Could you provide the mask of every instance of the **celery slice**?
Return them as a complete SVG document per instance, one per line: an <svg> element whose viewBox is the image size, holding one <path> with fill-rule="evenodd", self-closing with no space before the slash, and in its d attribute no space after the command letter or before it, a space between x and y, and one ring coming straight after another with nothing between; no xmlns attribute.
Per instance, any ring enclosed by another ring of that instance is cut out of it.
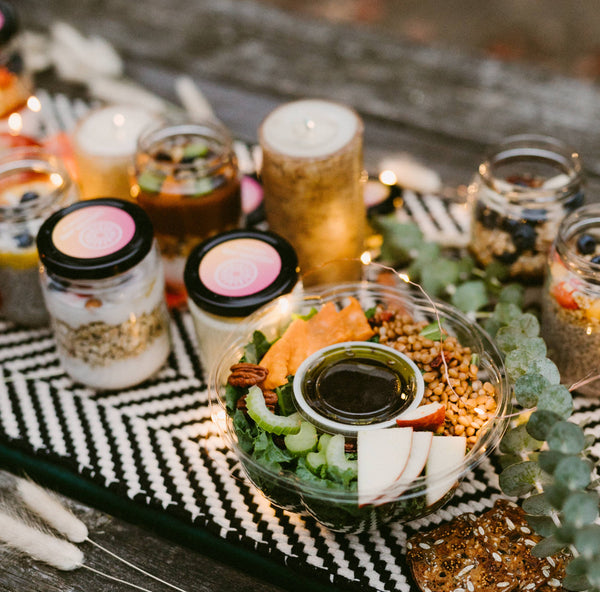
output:
<svg viewBox="0 0 600 592"><path fill-rule="evenodd" d="M286 435L284 440L287 449L296 456L303 456L314 450L317 445L318 438L316 428L312 423L305 421L301 421L299 433Z"/></svg>
<svg viewBox="0 0 600 592"><path fill-rule="evenodd" d="M260 388L256 386L251 386L246 399L246 404L248 413L258 426L268 432L278 435L285 435L298 433L300 430L300 416L296 413L289 416L283 416L277 415L270 411L266 406L263 394Z"/></svg>
<svg viewBox="0 0 600 592"><path fill-rule="evenodd" d="M330 439L325 452L328 472L333 476L337 476L344 475L345 479L355 478L357 475L357 461L348 459L345 453L345 440L344 436L340 434L336 434Z"/></svg>

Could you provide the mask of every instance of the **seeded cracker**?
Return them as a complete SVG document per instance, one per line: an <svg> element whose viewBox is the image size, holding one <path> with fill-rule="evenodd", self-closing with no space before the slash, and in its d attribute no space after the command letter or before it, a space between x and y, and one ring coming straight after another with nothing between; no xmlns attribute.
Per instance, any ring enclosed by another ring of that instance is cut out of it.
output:
<svg viewBox="0 0 600 592"><path fill-rule="evenodd" d="M539 559L531 555L530 550L541 538L532 532L520 507L507 500L499 499L493 508L478 517L472 514L464 514L428 533L419 533L410 538L407 545L407 558L415 580L423 592L453 592L460 589L464 592L557 591L564 590L560 584L565 573L566 555L562 554L546 559Z"/></svg>

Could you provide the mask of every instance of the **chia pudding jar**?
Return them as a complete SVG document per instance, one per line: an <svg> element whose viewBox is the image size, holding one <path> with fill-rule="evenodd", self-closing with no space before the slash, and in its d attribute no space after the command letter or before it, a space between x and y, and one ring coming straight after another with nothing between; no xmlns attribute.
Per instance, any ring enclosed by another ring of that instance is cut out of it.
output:
<svg viewBox="0 0 600 592"><path fill-rule="evenodd" d="M39 285L39 263L35 240L39 229L45 219L51 214L76 200L77 192L62 162L54 156L32 146L7 150L0 158L0 314L7 320L21 325L33 327L47 324L49 320Z"/></svg>
<svg viewBox="0 0 600 592"><path fill-rule="evenodd" d="M42 265L41 280L43 294L50 315L59 357L65 371L76 381L96 389L120 389L135 385L150 377L162 367L170 352L169 315L165 300L163 267L149 218L138 205L109 197L79 202L57 212L45 221L39 232L37 242Z"/></svg>
<svg viewBox="0 0 600 592"><path fill-rule="evenodd" d="M469 188L472 215L470 249L479 262L484 266L496 261L505 264L511 277L530 283L542 283L547 256L558 229L559 223L565 215L584 204L584 183L582 166L578 153L557 139L536 135L520 135L507 138L492 149L486 160L479 165L478 172Z"/></svg>
<svg viewBox="0 0 600 592"><path fill-rule="evenodd" d="M240 176L231 136L225 127L214 121L195 123L170 118L158 121L140 135L135 160L135 175L132 194L150 216L163 258L168 295L172 296L170 302L176 304L185 302L185 290L183 278L185 263L192 249L202 241L218 233L239 227L241 220L241 205Z"/></svg>
<svg viewBox="0 0 600 592"><path fill-rule="evenodd" d="M542 334L548 347L549 355L560 370L562 382L569 386L600 373L598 362L600 355L600 204L592 204L581 208L566 217L560 226L557 237L549 255L547 274L542 297ZM593 381L578 387L577 391L587 395L600 396L600 381Z"/></svg>
<svg viewBox="0 0 600 592"><path fill-rule="evenodd" d="M235 230L220 234L200 244L192 251L185 268L185 283L188 295L188 304L194 323L201 362L208 373L218 361L218 354L224 341L232 334L244 330L244 320L251 313L276 298L293 290L298 281L298 261L295 251L288 241L272 232L255 230Z"/></svg>

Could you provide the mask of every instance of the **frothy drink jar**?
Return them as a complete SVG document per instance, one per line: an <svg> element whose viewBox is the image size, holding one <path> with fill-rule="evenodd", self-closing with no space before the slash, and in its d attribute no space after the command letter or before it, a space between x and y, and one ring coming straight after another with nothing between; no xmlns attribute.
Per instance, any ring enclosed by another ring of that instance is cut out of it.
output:
<svg viewBox="0 0 600 592"><path fill-rule="evenodd" d="M35 242L38 231L44 220L54 212L72 203L77 197L77 192L61 160L34 146L8 150L0 158L0 314L7 320L25 326L42 326L49 322L39 283L39 260Z"/></svg>
<svg viewBox="0 0 600 592"><path fill-rule="evenodd" d="M156 122L140 136L135 161L135 175L132 193L151 218L163 258L168 295L172 304L185 303L185 290L183 274L186 261L193 248L204 240L221 232L238 228L241 220L241 200L239 171L231 137L227 129L216 121L194 122L181 121L170 117Z"/></svg>
<svg viewBox="0 0 600 592"><path fill-rule="evenodd" d="M290 292L298 282L298 260L295 252L289 242L272 232L253 230L235 230L220 234L200 244L192 252L185 267L185 283L188 295L188 303L195 327L201 361L206 372L211 372L218 360L217 356L224 340L233 333L243 331L245 317L273 299Z"/></svg>
<svg viewBox="0 0 600 592"><path fill-rule="evenodd" d="M135 385L150 377L161 368L170 352L169 315L164 296L164 278L161 260L153 235L152 225L146 213L134 203L110 197L79 202L57 212L45 221L38 234L37 245L42 264L41 279L42 290L51 321L60 360L64 369L75 381L96 389L120 389Z"/></svg>

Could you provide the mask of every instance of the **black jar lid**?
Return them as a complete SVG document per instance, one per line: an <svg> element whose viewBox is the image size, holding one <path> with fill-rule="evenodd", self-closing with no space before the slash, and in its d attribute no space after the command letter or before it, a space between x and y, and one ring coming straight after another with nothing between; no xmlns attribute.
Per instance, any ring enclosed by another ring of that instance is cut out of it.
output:
<svg viewBox="0 0 600 592"><path fill-rule="evenodd" d="M16 10L12 4L5 0L0 0L0 45L7 43L19 30L19 23Z"/></svg>
<svg viewBox="0 0 600 592"><path fill-rule="evenodd" d="M92 280L108 278L129 270L145 258L153 245L153 226L148 216L141 207L131 202L114 198L99 198L77 202L54 213L42 224L37 237L37 247L41 261L50 273L68 279L85 279Z"/></svg>
<svg viewBox="0 0 600 592"><path fill-rule="evenodd" d="M296 253L288 241L272 232L255 230L234 230L216 235L197 246L189 255L184 272L184 281L189 297L199 308L216 315L231 317L243 317L275 298L291 291L298 279L298 261Z"/></svg>

